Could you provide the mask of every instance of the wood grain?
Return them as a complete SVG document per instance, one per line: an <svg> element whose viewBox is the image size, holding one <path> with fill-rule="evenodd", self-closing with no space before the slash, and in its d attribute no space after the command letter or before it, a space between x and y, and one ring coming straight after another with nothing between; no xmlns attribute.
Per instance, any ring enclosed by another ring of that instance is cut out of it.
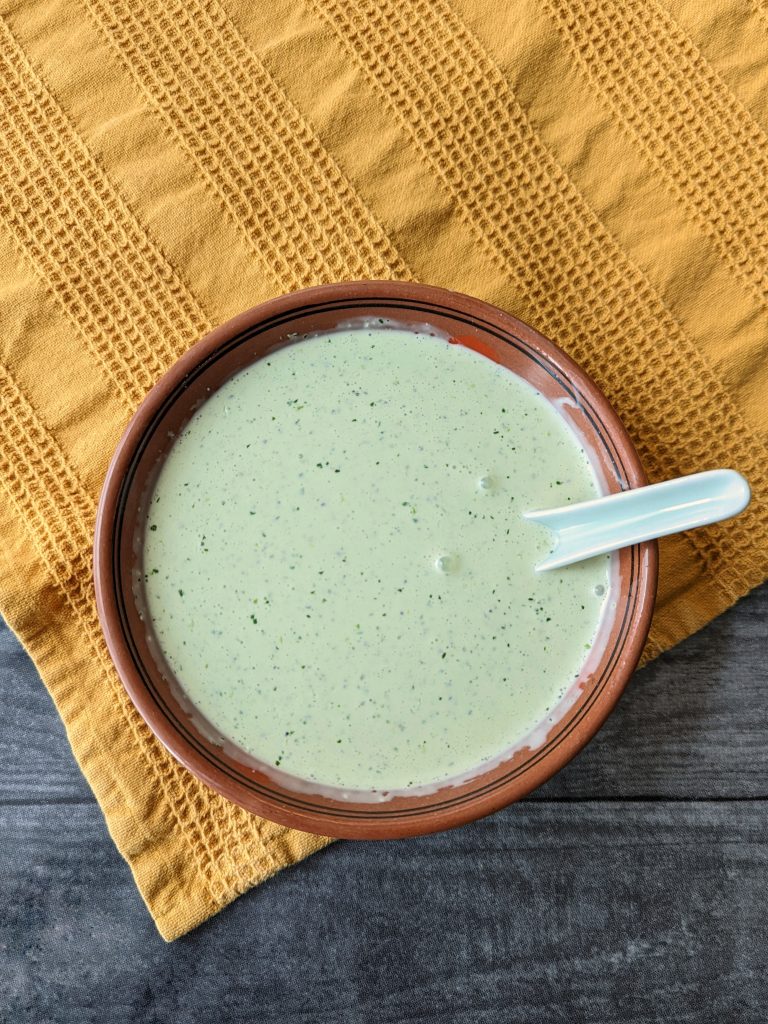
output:
<svg viewBox="0 0 768 1024"><path fill-rule="evenodd" d="M65 731L51 700L27 655L5 623L0 619L0 778L0 805L9 802L45 802L89 800L93 799L66 742Z"/></svg>
<svg viewBox="0 0 768 1024"><path fill-rule="evenodd" d="M531 799L618 797L711 798L768 796L768 701L765 696L768 664L768 584L707 627L637 674L608 722L586 750ZM12 800L80 800L91 798L63 738L63 729L50 700L12 635L0 620L0 705L4 710L0 731L0 804Z"/></svg>
<svg viewBox="0 0 768 1024"><path fill-rule="evenodd" d="M467 1024L553 1022L761 1021L768 994L764 952L768 934L763 900L768 859L762 802L595 802L577 804L527 803L451 833L405 841L339 844L254 890L191 936L167 947L157 937L125 867L106 838L96 806L3 808L0 821L5 869L0 944L6 962L0 986L8 1020L118 1024L207 1020L315 1024L319 1021L383 1024L430 1020Z"/></svg>
<svg viewBox="0 0 768 1024"><path fill-rule="evenodd" d="M340 843L247 894L201 929L168 947L159 938L73 761L59 720L29 661L6 628L0 633L0 1022L131 1024L205 1020L267 1024L393 1024L428 1021L480 1024L709 1022L764 1022L768 1002L766 880L768 876L768 714L765 697L768 585L638 675L607 725L581 756L532 798L482 822L441 835L388 843Z"/></svg>

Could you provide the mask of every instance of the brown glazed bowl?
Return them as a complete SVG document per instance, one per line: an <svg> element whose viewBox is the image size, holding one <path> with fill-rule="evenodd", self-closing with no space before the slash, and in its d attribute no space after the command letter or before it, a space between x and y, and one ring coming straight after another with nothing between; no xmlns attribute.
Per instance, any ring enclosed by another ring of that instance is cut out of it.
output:
<svg viewBox="0 0 768 1024"><path fill-rule="evenodd" d="M99 505L95 537L94 568L98 612L112 659L129 695L152 731L178 760L213 789L251 811L288 826L330 836L356 838L396 838L450 828L495 811L531 792L558 771L591 739L615 705L637 663L649 629L657 580L657 544L646 543L614 553L612 594L615 598L575 690L576 697L549 731L499 765L460 785L445 786L434 793L360 803L290 790L202 732L176 698L180 686L155 665L131 579L138 557L135 539L141 536L141 500L173 438L208 394L236 372L285 343L289 334L325 331L358 317L384 317L408 324L428 324L516 372L557 404L580 438L607 493L647 484L642 464L623 425L598 387L577 364L538 332L501 310L469 296L418 284L370 281L323 286L276 298L234 318L194 345L154 386L127 427L110 464Z"/></svg>

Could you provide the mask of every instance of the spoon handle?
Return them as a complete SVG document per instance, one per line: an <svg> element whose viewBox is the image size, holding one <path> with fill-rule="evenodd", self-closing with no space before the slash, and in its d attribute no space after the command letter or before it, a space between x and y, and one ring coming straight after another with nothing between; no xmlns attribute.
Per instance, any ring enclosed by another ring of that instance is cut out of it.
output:
<svg viewBox="0 0 768 1024"><path fill-rule="evenodd" d="M537 565L537 571L562 567L587 558L645 541L716 522L737 515L748 505L751 494L749 484L743 476L734 470L720 469L695 474L639 488L624 491L578 504L523 514L525 518L541 523L555 532L558 537L552 553Z"/></svg>

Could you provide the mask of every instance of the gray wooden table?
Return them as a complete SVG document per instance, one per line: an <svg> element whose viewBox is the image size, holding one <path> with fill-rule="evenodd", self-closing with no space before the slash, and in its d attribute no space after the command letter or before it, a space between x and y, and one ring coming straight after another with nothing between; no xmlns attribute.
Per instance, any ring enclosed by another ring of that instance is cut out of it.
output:
<svg viewBox="0 0 768 1024"><path fill-rule="evenodd" d="M158 937L69 752L61 725L34 670L6 628L0 637L0 1021L116 1024L202 1021L289 1024L435 1021L471 1024L553 1022L761 1022L768 1020L768 585L637 676L604 730L576 761L530 799L482 822L445 834L408 841L337 844L248 894L198 931L168 946Z"/></svg>

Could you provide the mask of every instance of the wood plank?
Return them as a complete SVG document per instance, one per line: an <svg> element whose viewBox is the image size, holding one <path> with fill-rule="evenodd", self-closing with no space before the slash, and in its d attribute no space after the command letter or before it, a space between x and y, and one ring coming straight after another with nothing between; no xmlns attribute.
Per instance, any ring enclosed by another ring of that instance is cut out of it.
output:
<svg viewBox="0 0 768 1024"><path fill-rule="evenodd" d="M0 808L0 959L0 1020L116 1024L204 1020L285 1024L444 1021L460 1024L535 1024L539 1021L652 1024L662 1020L763 1022L768 998L765 951L768 942L766 802L600 802L573 804L545 802L522 804L455 832L408 841L338 844L248 894L196 932L169 947L154 932L127 870L109 841L95 805Z"/></svg>
<svg viewBox="0 0 768 1024"><path fill-rule="evenodd" d="M601 797L732 798L768 796L768 702L765 695L768 678L768 584L758 588L722 616L636 674L609 720L581 755L539 791L537 796L582 798Z"/></svg>
<svg viewBox="0 0 768 1024"><path fill-rule="evenodd" d="M656 796L670 798L768 796L768 703L766 696L766 649L768 645L768 585L760 588L697 635L672 650L636 676L611 719L589 747L533 799ZM12 800L89 800L89 792L65 742L63 730L52 705L28 659L4 625L0 629L0 705L5 710L0 720L0 803Z"/></svg>
<svg viewBox="0 0 768 1024"><path fill-rule="evenodd" d="M0 804L10 801L68 801L93 800L91 793L72 756L61 720L30 659L4 621L0 619L0 762Z"/></svg>

